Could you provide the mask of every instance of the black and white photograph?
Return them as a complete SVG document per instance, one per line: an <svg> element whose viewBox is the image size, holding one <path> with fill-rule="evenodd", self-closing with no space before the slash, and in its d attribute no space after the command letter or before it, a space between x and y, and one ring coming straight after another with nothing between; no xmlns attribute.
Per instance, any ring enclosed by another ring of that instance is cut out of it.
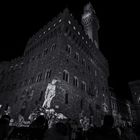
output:
<svg viewBox="0 0 140 140"><path fill-rule="evenodd" d="M140 53L139 48L140 44L139 39L139 19L140 13L139 8L139 4L133 1L127 1L81 0L39 0L37 1L4 1L1 3L0 16L1 37L0 48L0 140L140 140Z"/></svg>

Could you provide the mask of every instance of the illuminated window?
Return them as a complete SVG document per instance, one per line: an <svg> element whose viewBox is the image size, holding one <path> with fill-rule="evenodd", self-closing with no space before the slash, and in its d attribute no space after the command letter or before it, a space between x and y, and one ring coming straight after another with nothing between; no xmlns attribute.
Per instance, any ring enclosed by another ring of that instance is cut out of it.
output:
<svg viewBox="0 0 140 140"><path fill-rule="evenodd" d="M83 80L81 84L81 89L85 91L86 91L86 84Z"/></svg>
<svg viewBox="0 0 140 140"><path fill-rule="evenodd" d="M71 24L71 21L69 19L68 23Z"/></svg>
<svg viewBox="0 0 140 140"><path fill-rule="evenodd" d="M69 82L69 72L66 70L64 70L63 73L63 80L66 80L64 81Z"/></svg>
<svg viewBox="0 0 140 140"><path fill-rule="evenodd" d="M74 86L78 87L78 79L75 75L73 79L73 84Z"/></svg>

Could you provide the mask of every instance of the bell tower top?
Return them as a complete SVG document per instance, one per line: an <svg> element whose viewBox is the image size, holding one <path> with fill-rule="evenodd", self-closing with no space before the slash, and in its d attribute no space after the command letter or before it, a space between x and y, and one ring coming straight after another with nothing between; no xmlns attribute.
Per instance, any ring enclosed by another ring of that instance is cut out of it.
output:
<svg viewBox="0 0 140 140"><path fill-rule="evenodd" d="M84 8L84 13L88 12L87 13L89 12L90 13L94 12L92 13L96 14L95 10L93 8L92 4L89 2Z"/></svg>
<svg viewBox="0 0 140 140"><path fill-rule="evenodd" d="M82 24L84 28L85 32L89 37L92 41L93 42L97 42L98 44L98 36L99 22L96 16L96 13L91 3L90 2L84 6L82 17Z"/></svg>

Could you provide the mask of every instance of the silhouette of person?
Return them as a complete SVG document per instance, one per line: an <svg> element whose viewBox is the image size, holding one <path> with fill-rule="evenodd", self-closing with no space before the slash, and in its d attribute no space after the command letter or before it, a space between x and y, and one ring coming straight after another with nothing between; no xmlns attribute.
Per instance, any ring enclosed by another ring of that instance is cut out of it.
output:
<svg viewBox="0 0 140 140"><path fill-rule="evenodd" d="M60 122L59 122L55 124L52 128L48 129L48 132L47 130L44 136L43 140L68 140L69 136L68 138L67 129L67 127L64 123Z"/></svg>
<svg viewBox="0 0 140 140"><path fill-rule="evenodd" d="M0 140L5 140L3 139L7 138L9 130L10 116L8 115L3 115L0 120Z"/></svg>
<svg viewBox="0 0 140 140"><path fill-rule="evenodd" d="M120 140L120 138L118 134L116 129L113 128L114 120L113 116L111 115L105 115L104 117L104 121L102 126L97 133L98 133L95 138L95 140L106 140L104 139L111 140Z"/></svg>
<svg viewBox="0 0 140 140"><path fill-rule="evenodd" d="M39 140L43 139L43 136L45 132L48 128L48 122L43 115L38 116L30 125L29 127L30 129L30 133L29 131L30 135L30 139L32 140L36 139L34 140Z"/></svg>
<svg viewBox="0 0 140 140"><path fill-rule="evenodd" d="M133 131L133 130L130 126L126 126L126 129L125 127L122 135L122 139L125 140L137 140L137 136L136 135Z"/></svg>

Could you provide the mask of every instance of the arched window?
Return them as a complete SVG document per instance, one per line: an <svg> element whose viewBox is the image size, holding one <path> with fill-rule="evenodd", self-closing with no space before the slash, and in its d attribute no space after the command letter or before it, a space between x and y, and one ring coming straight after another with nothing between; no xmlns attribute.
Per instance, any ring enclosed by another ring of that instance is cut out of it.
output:
<svg viewBox="0 0 140 140"><path fill-rule="evenodd" d="M44 55L47 55L48 50L47 47L44 51Z"/></svg>
<svg viewBox="0 0 140 140"><path fill-rule="evenodd" d="M39 73L37 77L36 82L40 82L42 79L42 73Z"/></svg>
<svg viewBox="0 0 140 140"><path fill-rule="evenodd" d="M48 69L50 70L46 70L45 79L52 77L51 76L52 70Z"/></svg>
<svg viewBox="0 0 140 140"><path fill-rule="evenodd" d="M89 65L87 66L89 73L90 71L90 66Z"/></svg>
<svg viewBox="0 0 140 140"><path fill-rule="evenodd" d="M35 81L35 77L33 77L35 76L31 77L30 84L33 84ZM21 85L22 87L22 83L21 81Z"/></svg>
<svg viewBox="0 0 140 140"><path fill-rule="evenodd" d="M71 54L71 46L68 44L66 47L66 51L70 54Z"/></svg>
<svg viewBox="0 0 140 140"><path fill-rule="evenodd" d="M76 52L74 57L78 62L79 60L79 53Z"/></svg>
<svg viewBox="0 0 140 140"><path fill-rule="evenodd" d="M86 91L86 85L85 81L82 81L81 85L81 89L84 91Z"/></svg>
<svg viewBox="0 0 140 140"><path fill-rule="evenodd" d="M97 71L95 69L95 78L97 75Z"/></svg>
<svg viewBox="0 0 140 140"><path fill-rule="evenodd" d="M51 47L51 51L54 51L56 47L56 44L54 42Z"/></svg>
<svg viewBox="0 0 140 140"><path fill-rule="evenodd" d="M78 87L78 79L75 75L73 79L73 84L74 86Z"/></svg>
<svg viewBox="0 0 140 140"><path fill-rule="evenodd" d="M66 70L64 70L63 73L63 80L66 80L64 81L69 82L69 72Z"/></svg>
<svg viewBox="0 0 140 140"><path fill-rule="evenodd" d="M85 59L82 59L82 65L86 66L84 65L86 65Z"/></svg>
<svg viewBox="0 0 140 140"><path fill-rule="evenodd" d="M41 91L39 99L40 102L43 96L43 91Z"/></svg>

